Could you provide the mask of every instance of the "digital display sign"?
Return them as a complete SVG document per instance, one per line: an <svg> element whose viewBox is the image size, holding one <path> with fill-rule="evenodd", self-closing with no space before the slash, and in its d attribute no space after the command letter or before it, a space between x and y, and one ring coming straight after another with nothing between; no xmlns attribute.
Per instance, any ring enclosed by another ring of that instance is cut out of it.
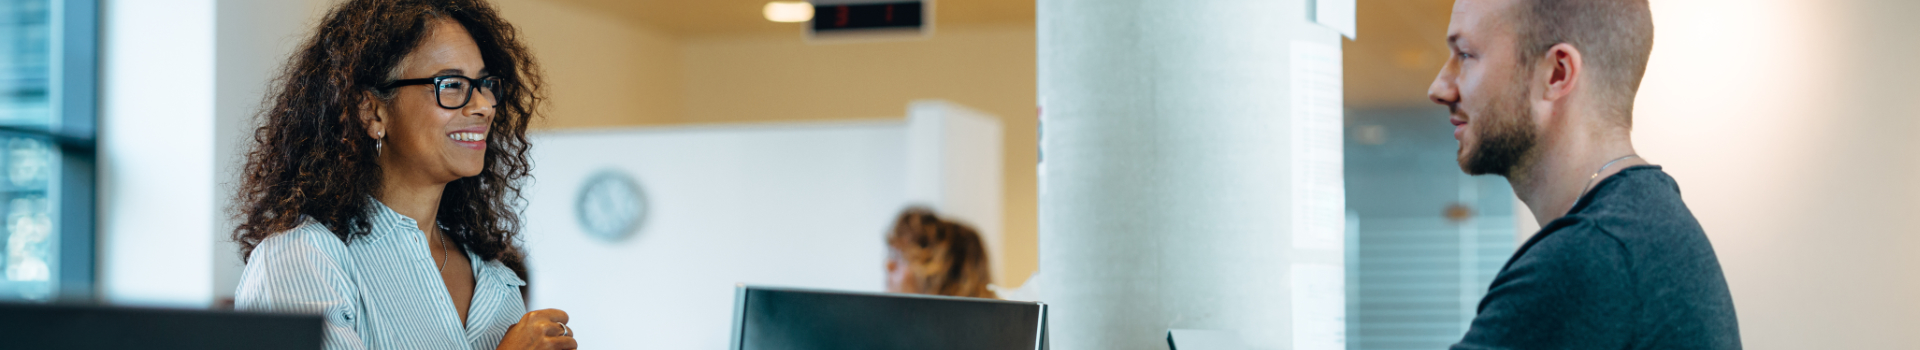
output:
<svg viewBox="0 0 1920 350"><path fill-rule="evenodd" d="M822 34L845 31L885 30L892 29L918 30L926 24L926 8L923 1L900 1L852 4L815 4L815 14L811 22L812 32Z"/></svg>

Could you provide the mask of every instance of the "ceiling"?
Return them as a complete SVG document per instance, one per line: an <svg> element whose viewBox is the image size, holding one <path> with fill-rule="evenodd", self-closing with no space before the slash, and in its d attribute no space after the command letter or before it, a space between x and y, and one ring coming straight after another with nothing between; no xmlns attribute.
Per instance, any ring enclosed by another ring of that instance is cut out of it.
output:
<svg viewBox="0 0 1920 350"><path fill-rule="evenodd" d="M1450 53L1445 43L1445 32L1451 16L1453 0L1360 0L1357 5L1357 28L1359 40L1346 42L1344 46L1345 92L1346 105L1356 108L1379 108L1435 106L1426 98L1426 90Z"/></svg>
<svg viewBox="0 0 1920 350"><path fill-rule="evenodd" d="M1357 6L1359 40L1345 42L1346 98L1348 106L1360 108L1429 106L1425 90L1449 53L1443 40L1454 0L1359 0ZM606 11L678 37L733 34L796 33L803 24L768 22L759 13L767 0L549 0L572 4L596 11ZM936 2L937 24L944 25L1011 23L1034 23L1035 0L941 0Z"/></svg>
<svg viewBox="0 0 1920 350"><path fill-rule="evenodd" d="M760 12L768 0L551 0L557 2L574 4L585 8L608 12L643 23L655 29L679 37L725 34L768 33L795 33L803 27L798 23L776 23L765 20ZM1033 23L1035 12L1035 0L935 0L936 25L1007 23Z"/></svg>

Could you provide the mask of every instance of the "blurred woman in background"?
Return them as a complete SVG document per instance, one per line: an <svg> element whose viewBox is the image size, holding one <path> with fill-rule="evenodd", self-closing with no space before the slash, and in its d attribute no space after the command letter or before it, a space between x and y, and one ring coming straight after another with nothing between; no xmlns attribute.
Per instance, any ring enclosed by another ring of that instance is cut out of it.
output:
<svg viewBox="0 0 1920 350"><path fill-rule="evenodd" d="M482 0L349 0L336 5L294 54L272 87L244 169L236 206L241 223L233 232L246 264L236 295L236 309L323 315L327 349L572 349L575 345L565 312L557 310L526 311L524 257L518 244L519 215L513 205L530 170L526 130L541 102L538 69L513 28Z"/></svg>
<svg viewBox="0 0 1920 350"><path fill-rule="evenodd" d="M901 212L885 239L888 247L888 257L886 262L887 292L925 294L982 298L997 298L988 286L992 279L986 250L978 233L968 226L940 218L930 209L915 207Z"/></svg>

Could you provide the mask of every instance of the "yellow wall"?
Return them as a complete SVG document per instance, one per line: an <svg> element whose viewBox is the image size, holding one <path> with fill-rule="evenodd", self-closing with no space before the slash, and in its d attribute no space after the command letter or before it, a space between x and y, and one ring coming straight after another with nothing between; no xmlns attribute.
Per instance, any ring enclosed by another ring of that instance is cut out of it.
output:
<svg viewBox="0 0 1920 350"><path fill-rule="evenodd" d="M686 123L903 117L908 101L937 97L999 115L1005 128L1004 181L1005 186L1004 267L995 273L997 285L1018 286L1037 268L1036 119L1035 83L1035 36L1032 24L941 26L929 40L870 43L807 44L797 34L728 36L691 39L684 44L686 71Z"/></svg>
<svg viewBox="0 0 1920 350"><path fill-rule="evenodd" d="M808 44L797 33L697 38L686 41L685 52L687 79L687 120L691 122L721 122L751 120L791 120L902 116L909 99L942 98L1004 116L1031 117L1034 113L1034 30L1031 25L1011 24L942 28L929 40L870 43Z"/></svg>
<svg viewBox="0 0 1920 350"><path fill-rule="evenodd" d="M548 118L534 125L541 128L571 128L666 124L679 122L683 104L680 44L676 39L653 29L631 23L618 17L573 6L537 0L495 0L501 14L519 29L544 70L550 99Z"/></svg>
<svg viewBox="0 0 1920 350"><path fill-rule="evenodd" d="M548 119L535 126L543 128L573 128L690 123L724 123L904 117L909 100L942 98L1000 116L1005 129L1004 263L1001 271L995 271L996 285L1019 286L1037 267L1035 33L1032 23L984 24L940 26L929 40L825 44L804 43L797 25L793 33L712 35L677 38L621 17L545 0L496 0L503 14L522 31L546 71L552 103Z"/></svg>

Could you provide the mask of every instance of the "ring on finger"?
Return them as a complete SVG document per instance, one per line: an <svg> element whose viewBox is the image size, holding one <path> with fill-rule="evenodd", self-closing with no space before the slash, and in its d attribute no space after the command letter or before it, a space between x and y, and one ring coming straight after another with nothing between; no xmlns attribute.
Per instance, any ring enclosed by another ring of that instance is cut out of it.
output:
<svg viewBox="0 0 1920 350"><path fill-rule="evenodd" d="M563 328L563 334L560 335L562 336L571 336L572 334L570 327L569 327L564 323L555 323L559 325Z"/></svg>

